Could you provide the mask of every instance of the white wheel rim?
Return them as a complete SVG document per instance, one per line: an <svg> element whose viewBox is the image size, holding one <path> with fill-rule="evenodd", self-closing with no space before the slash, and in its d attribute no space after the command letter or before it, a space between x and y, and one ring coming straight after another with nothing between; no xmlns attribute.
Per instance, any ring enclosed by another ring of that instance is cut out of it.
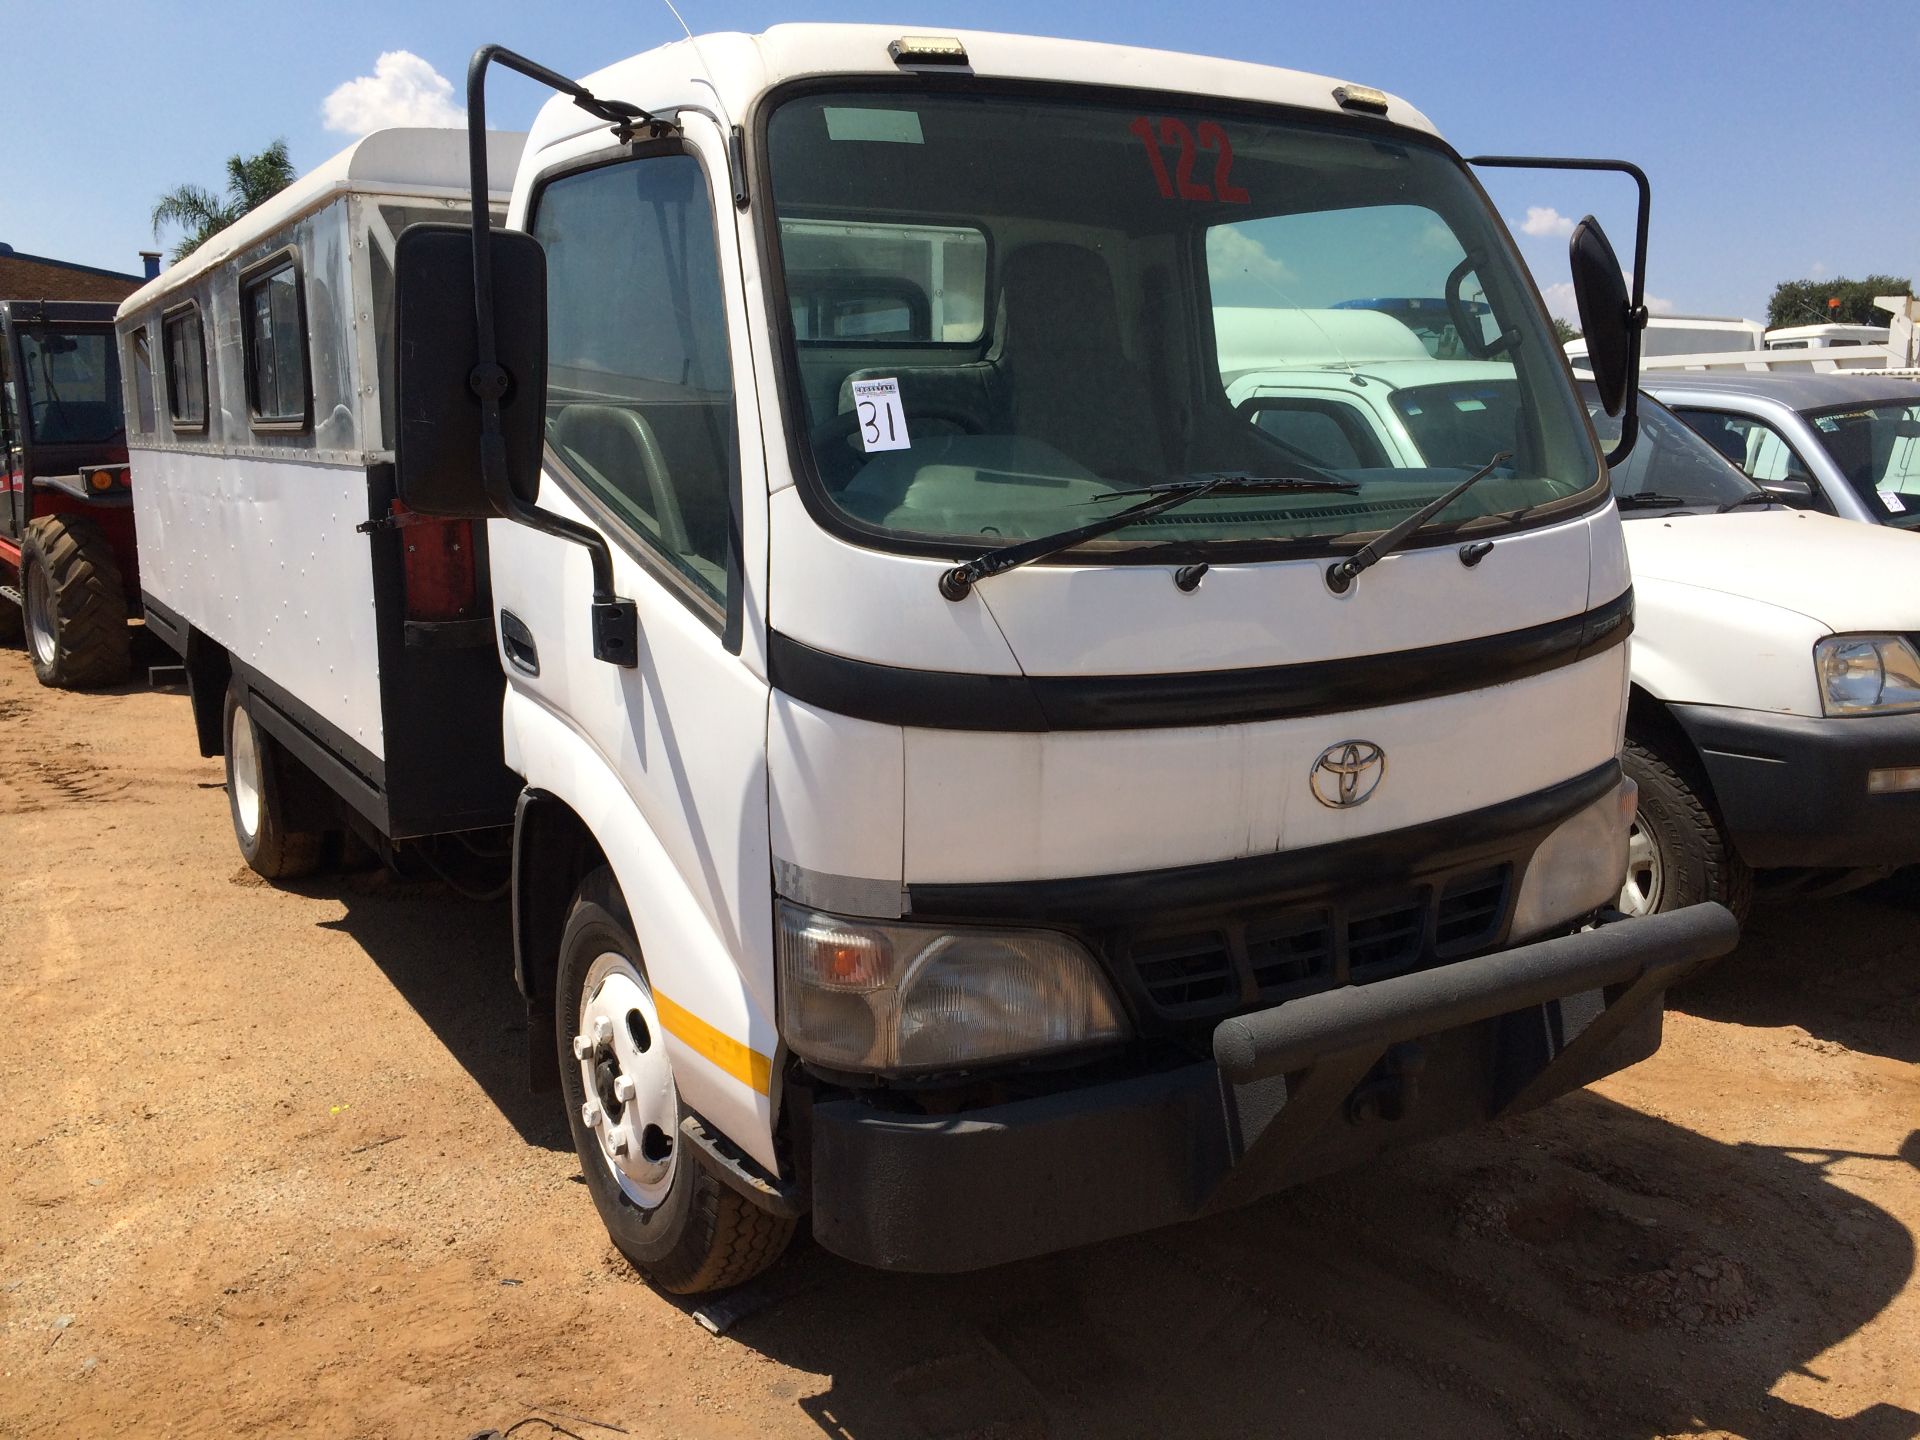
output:
<svg viewBox="0 0 1920 1440"><path fill-rule="evenodd" d="M231 735L228 739L229 781L236 823L246 840L252 841L259 832L262 801L259 750L253 723L243 707L235 706Z"/></svg>
<svg viewBox="0 0 1920 1440"><path fill-rule="evenodd" d="M29 569L26 577L25 612L28 631L34 654L42 666L51 666L55 661L57 650L51 589L43 566L36 564Z"/></svg>
<svg viewBox="0 0 1920 1440"><path fill-rule="evenodd" d="M664 1036L651 990L632 962L618 953L604 952L594 961L584 986L573 1047L585 1098L580 1119L595 1138L601 1159L627 1198L642 1208L653 1208L663 1201L672 1183L677 1155L678 1101Z"/></svg>
<svg viewBox="0 0 1920 1440"><path fill-rule="evenodd" d="M1637 813L1629 830L1627 871L1619 902L1619 909L1627 915L1647 915L1658 912L1663 901L1664 883L1664 862L1658 843Z"/></svg>

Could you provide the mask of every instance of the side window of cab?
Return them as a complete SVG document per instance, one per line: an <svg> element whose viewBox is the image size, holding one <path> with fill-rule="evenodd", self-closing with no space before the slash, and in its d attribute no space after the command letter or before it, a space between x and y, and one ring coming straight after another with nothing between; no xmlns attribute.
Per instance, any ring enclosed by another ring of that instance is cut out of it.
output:
<svg viewBox="0 0 1920 1440"><path fill-rule="evenodd" d="M546 251L549 337L546 439L565 470L637 540L662 580L719 627L738 582L731 503L737 481L735 403L713 213L706 176L694 155L677 152L625 158L547 181L537 197L530 229Z"/></svg>
<svg viewBox="0 0 1920 1440"><path fill-rule="evenodd" d="M1676 407L1676 413L1755 482L1784 479L1803 480L1819 491L1817 479L1787 439L1776 428L1756 417L1701 408Z"/></svg>

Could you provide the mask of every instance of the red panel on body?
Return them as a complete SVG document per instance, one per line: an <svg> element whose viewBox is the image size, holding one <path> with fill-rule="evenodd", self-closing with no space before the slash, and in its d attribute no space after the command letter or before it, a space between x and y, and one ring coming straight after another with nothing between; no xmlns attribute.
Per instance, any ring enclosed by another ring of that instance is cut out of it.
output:
<svg viewBox="0 0 1920 1440"><path fill-rule="evenodd" d="M403 568L407 619L429 621L466 619L474 616L478 597L471 521L432 519L407 511L399 501L394 501L393 514L402 521Z"/></svg>

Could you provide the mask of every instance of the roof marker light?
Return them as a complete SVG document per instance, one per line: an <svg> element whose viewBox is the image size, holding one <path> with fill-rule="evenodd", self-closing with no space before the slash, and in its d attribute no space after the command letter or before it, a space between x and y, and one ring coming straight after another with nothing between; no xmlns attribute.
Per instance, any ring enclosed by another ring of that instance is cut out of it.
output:
<svg viewBox="0 0 1920 1440"><path fill-rule="evenodd" d="M1354 85L1340 85L1332 91L1333 97L1342 108L1374 114L1387 114L1389 101L1385 93L1374 87Z"/></svg>
<svg viewBox="0 0 1920 1440"><path fill-rule="evenodd" d="M898 65L945 66L967 67L969 60L965 47L957 38L932 36L903 36L889 43L888 50L890 56Z"/></svg>

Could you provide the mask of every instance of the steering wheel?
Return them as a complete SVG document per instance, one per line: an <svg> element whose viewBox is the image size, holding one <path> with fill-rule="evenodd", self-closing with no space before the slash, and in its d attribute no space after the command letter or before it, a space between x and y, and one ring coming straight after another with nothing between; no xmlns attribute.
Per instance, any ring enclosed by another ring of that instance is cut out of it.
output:
<svg viewBox="0 0 1920 1440"><path fill-rule="evenodd" d="M843 486L855 472L855 461L866 452L854 449L853 440L862 423L857 407L832 416L815 427L810 438L824 480L835 490ZM946 423L969 435L985 434L985 427L977 417L955 406L947 405L915 405L909 421L930 420Z"/></svg>

